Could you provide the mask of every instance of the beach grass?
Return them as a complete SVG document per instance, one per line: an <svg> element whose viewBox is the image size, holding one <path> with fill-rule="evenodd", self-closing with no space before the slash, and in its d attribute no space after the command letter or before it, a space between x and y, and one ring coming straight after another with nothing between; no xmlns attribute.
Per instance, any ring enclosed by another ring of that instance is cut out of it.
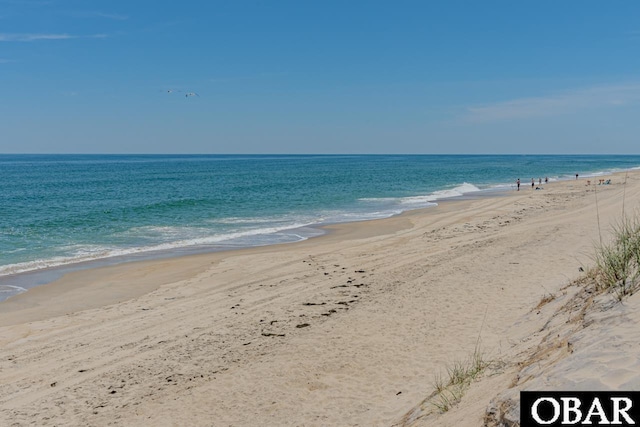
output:
<svg viewBox="0 0 640 427"><path fill-rule="evenodd" d="M473 353L468 358L461 360L455 360L447 365L445 374L440 373L436 374L433 382L434 392L432 396L431 402L440 413L445 413L461 400L466 390L475 379L479 377L490 364L491 362L486 359L485 355L480 349L477 344Z"/></svg>
<svg viewBox="0 0 640 427"><path fill-rule="evenodd" d="M621 220L613 226L613 237L611 242L597 244L594 258L595 266L587 273L595 282L598 290L611 292L620 300L635 293L640 287L640 219L638 213L632 217L623 216Z"/></svg>

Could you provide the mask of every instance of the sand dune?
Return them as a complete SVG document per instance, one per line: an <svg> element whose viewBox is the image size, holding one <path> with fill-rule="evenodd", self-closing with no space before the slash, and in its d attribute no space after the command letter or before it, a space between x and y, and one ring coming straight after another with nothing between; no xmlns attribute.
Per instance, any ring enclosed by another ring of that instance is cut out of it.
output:
<svg viewBox="0 0 640 427"><path fill-rule="evenodd" d="M640 388L638 350L627 340L636 337L638 297L620 305L603 295L590 313L567 327L565 303L580 296L580 288L569 285L581 275L579 268L590 264L595 241L610 234L610 224L621 216L623 204L632 213L640 200L640 173L613 176L611 186L586 186L583 180L553 183L538 191L528 190L448 203L384 220L330 226L326 236L294 244L130 264L76 272L0 304L0 425L89 425L298 426L483 425L488 408L497 414L509 413L509 403L519 388ZM488 359L497 361L483 378L472 384L460 403L443 415L423 400L433 392L433 378L453 360L467 358L479 342ZM552 333L563 338L542 352ZM602 351L603 340L621 351Z"/></svg>

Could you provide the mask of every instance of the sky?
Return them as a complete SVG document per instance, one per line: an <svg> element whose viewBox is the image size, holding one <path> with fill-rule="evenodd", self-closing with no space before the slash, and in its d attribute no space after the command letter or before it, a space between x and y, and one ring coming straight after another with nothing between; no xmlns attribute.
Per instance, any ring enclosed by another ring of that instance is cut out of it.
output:
<svg viewBox="0 0 640 427"><path fill-rule="evenodd" d="M262 154L273 153L558 154L640 154L640 2L575 0L489 1L272 0L268 1L60 0L0 0L0 153L215 153Z"/></svg>

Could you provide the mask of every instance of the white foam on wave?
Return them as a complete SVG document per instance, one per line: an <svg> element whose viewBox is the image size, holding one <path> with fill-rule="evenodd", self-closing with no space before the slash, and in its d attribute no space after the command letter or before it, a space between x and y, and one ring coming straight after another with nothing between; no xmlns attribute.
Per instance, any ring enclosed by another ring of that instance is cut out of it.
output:
<svg viewBox="0 0 640 427"><path fill-rule="evenodd" d="M238 224L242 225L251 224L262 224L278 222L282 222L284 218L280 217L277 218L273 217L249 217L245 218L237 217L230 217L228 218L214 219L207 221L208 223L235 225Z"/></svg>
<svg viewBox="0 0 640 427"><path fill-rule="evenodd" d="M498 184L494 184L488 187L488 190L499 191L507 190L515 188L516 184L515 180L513 183L509 184L503 184L505 183Z"/></svg>
<svg viewBox="0 0 640 427"><path fill-rule="evenodd" d="M401 203L405 204L428 203L432 203L439 200L457 197L467 194L481 191L481 189L472 184L466 183L465 183L450 189L441 190L435 191L427 195L407 197L401 199Z"/></svg>
<svg viewBox="0 0 640 427"><path fill-rule="evenodd" d="M415 205L411 207L422 207L437 206L436 201L461 196L470 193L482 191L481 189L474 185L466 182L453 188L435 191L425 195L412 196L397 198L365 198L359 199L359 201L373 203L390 204ZM398 213L402 212L402 208Z"/></svg>
<svg viewBox="0 0 640 427"><path fill-rule="evenodd" d="M141 254L149 252L166 251L203 246L223 245L232 243L235 241L258 236L274 235L283 231L300 228L310 225L309 223L292 223L285 226L279 226L251 229L235 232L182 239L137 247L120 248L107 246L75 244L63 248L70 254L66 256L60 256L13 264L0 266L0 276L5 276L84 262ZM164 230L164 232L173 235L176 231L177 227L148 227L157 231ZM298 234L287 234L286 241L299 241L307 239ZM251 241L246 244L251 246ZM273 241L279 241L275 237Z"/></svg>
<svg viewBox="0 0 640 427"><path fill-rule="evenodd" d="M101 258L98 256L94 257L87 257L85 260L81 257L54 257L47 259L40 259L32 261L23 262L1 266L0 267L0 277L22 273L50 268L88 260Z"/></svg>
<svg viewBox="0 0 640 427"><path fill-rule="evenodd" d="M311 224L305 223L293 223L288 225L268 227L256 229L251 229L235 232L208 236L174 242L160 245L160 250L165 249L171 249L177 247L182 247L215 244L231 240L235 240L240 238L247 237L272 234L287 230L304 227Z"/></svg>
<svg viewBox="0 0 640 427"><path fill-rule="evenodd" d="M0 285L0 295L7 294L18 295L16 294L22 293L27 291L28 290L24 288L19 286L9 285Z"/></svg>
<svg viewBox="0 0 640 427"><path fill-rule="evenodd" d="M107 254L114 249L110 247L98 245L85 244L81 244L77 244L67 245L60 248L64 253L70 253L69 258L78 258L93 257L97 255L103 254ZM59 258L65 258L64 256Z"/></svg>
<svg viewBox="0 0 640 427"><path fill-rule="evenodd" d="M27 249L23 247L19 248L17 248L10 250L4 250L3 253L6 254L13 254L26 251Z"/></svg>
<svg viewBox="0 0 640 427"><path fill-rule="evenodd" d="M0 302L4 301L12 297L23 293L28 290L20 286L8 285L0 285Z"/></svg>
<svg viewBox="0 0 640 427"><path fill-rule="evenodd" d="M611 175L612 172L593 172L589 173L584 173L579 175L580 178L590 178L606 176ZM575 179L575 175L568 177L567 181L568 180Z"/></svg>
<svg viewBox="0 0 640 427"><path fill-rule="evenodd" d="M387 218L391 216L399 214L404 211L400 209L389 209L387 210L376 211L366 212L344 212L339 215L337 215L333 221L327 221L330 222L346 222L363 221L375 219Z"/></svg>
<svg viewBox="0 0 640 427"><path fill-rule="evenodd" d="M125 235L126 237L135 236L143 238L156 238L160 237L169 239L187 235L198 235L207 229L199 229L191 227L161 226L141 226L132 228L119 234Z"/></svg>
<svg viewBox="0 0 640 427"><path fill-rule="evenodd" d="M364 202L375 202L373 203L380 202L393 202L398 200L398 198L394 198L389 197L385 198L362 198L358 199L359 201Z"/></svg>

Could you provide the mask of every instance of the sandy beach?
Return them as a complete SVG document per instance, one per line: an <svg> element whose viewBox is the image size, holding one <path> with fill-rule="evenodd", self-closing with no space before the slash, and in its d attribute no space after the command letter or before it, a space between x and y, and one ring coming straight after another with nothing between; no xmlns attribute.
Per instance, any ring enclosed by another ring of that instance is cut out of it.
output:
<svg viewBox="0 0 640 427"><path fill-rule="evenodd" d="M567 303L581 299L581 288L573 284L593 262L594 244L611 235L611 227L625 212L630 216L640 204L640 171L610 176L611 185L586 185L586 179L550 183L535 191L525 184L521 190L465 200L455 200L388 219L330 226L327 235L297 243L128 264L78 271L0 303L0 425L141 426L467 426L496 425L500 419L512 419L518 391L524 389L640 389L639 299L636 294L621 304L609 295L600 296L588 311L567 311ZM434 379L454 361L467 359L477 346L491 365L468 387L460 402L443 414L427 399L434 390Z"/></svg>

